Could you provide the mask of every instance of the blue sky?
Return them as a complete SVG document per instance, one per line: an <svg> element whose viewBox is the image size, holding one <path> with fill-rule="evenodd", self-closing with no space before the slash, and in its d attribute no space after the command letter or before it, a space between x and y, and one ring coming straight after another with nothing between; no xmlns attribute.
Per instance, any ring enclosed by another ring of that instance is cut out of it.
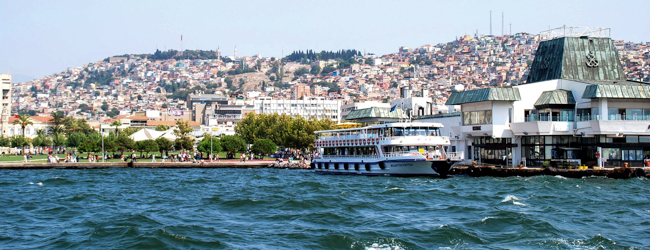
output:
<svg viewBox="0 0 650 250"><path fill-rule="evenodd" d="M399 46L414 47L451 41L461 35L478 33L489 34L489 11L492 11L493 34L501 35L501 12L505 14L505 29L507 34L511 22L513 33L521 32L538 33L551 27L570 26L612 27L612 38L638 42L650 41L650 21L647 13L650 1L558 1L554 0L536 1L295 1L162 1L155 0L115 1L29 1L0 0L0 73L14 74L16 81L26 76L38 78L88 63L101 60L109 56L130 53L152 53L157 49L181 49L181 34L184 49L216 49L219 45L223 55L231 55L236 44L239 55L282 56L296 50L312 49L318 51L324 50L355 49L380 54L396 52Z"/></svg>

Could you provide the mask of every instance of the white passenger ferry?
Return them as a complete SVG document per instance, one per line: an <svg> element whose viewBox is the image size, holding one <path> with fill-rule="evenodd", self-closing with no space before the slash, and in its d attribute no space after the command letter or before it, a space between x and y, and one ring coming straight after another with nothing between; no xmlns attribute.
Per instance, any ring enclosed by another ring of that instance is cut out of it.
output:
<svg viewBox="0 0 650 250"><path fill-rule="evenodd" d="M440 135L440 129L444 126L439 123L400 122L374 125L358 128L317 131L317 139L314 143L318 153L312 161L311 166L317 173L332 174L388 175L395 176L438 176L445 177L450 169L453 163L461 160L461 154L445 152L445 146L451 145L449 137Z"/></svg>

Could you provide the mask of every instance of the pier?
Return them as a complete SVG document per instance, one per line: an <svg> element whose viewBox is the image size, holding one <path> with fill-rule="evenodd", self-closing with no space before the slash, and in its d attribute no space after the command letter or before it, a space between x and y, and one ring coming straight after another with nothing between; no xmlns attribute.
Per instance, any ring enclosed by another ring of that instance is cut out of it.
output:
<svg viewBox="0 0 650 250"><path fill-rule="evenodd" d="M604 177L618 179L623 179L639 177L648 177L648 173L650 173L650 168L646 167L630 167L626 168L622 167L613 168L591 169L578 169L548 168L504 168L492 166L487 166L478 165L474 166L457 166L453 167L449 174L452 175L466 175L474 177L502 177L521 176L523 177L545 175L552 176L560 176L568 178L599 177Z"/></svg>

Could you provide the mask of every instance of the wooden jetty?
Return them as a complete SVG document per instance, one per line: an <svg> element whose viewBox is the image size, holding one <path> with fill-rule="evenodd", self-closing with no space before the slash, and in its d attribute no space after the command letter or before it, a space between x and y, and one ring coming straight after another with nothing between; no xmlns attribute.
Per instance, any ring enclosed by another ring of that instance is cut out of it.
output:
<svg viewBox="0 0 650 250"><path fill-rule="evenodd" d="M451 169L450 175L466 175L474 177L500 177L521 176L525 177L530 176L546 175L553 176L560 176L568 178L599 177L605 177L609 178L622 179L640 177L650 177L650 168L646 167L622 168L624 167L613 168L593 169L563 169L546 167L548 168L504 168L492 166L483 166L478 165L474 166L456 166Z"/></svg>

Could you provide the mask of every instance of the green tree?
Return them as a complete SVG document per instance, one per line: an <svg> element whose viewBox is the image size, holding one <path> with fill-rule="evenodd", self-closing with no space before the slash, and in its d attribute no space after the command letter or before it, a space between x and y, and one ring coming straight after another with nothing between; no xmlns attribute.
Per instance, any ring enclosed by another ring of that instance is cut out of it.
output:
<svg viewBox="0 0 650 250"><path fill-rule="evenodd" d="M112 122L110 126L115 126L115 135L118 136L119 134L119 126L123 126L122 125L121 121L117 120L116 120Z"/></svg>
<svg viewBox="0 0 650 250"><path fill-rule="evenodd" d="M169 126L167 126L163 124L158 124L154 129L157 131L165 131L169 129Z"/></svg>
<svg viewBox="0 0 650 250"><path fill-rule="evenodd" d="M10 138L11 146L17 148L17 147L21 147L25 146L27 142L26 143L26 139L24 136L20 136L16 135Z"/></svg>
<svg viewBox="0 0 650 250"><path fill-rule="evenodd" d="M307 72L307 69L304 67L302 67L294 71L294 75L297 76L301 76Z"/></svg>
<svg viewBox="0 0 650 250"><path fill-rule="evenodd" d="M54 133L52 136L52 142L54 146L58 147L66 145L66 140L65 135L64 135L61 133Z"/></svg>
<svg viewBox="0 0 650 250"><path fill-rule="evenodd" d="M135 144L133 140L129 137L125 135L120 135L116 137L114 141L116 149L115 150L119 151L122 153L129 150L135 149Z"/></svg>
<svg viewBox="0 0 650 250"><path fill-rule="evenodd" d="M21 142L22 143L21 147L23 147L23 153L25 152L25 148L23 146L29 145L30 144L26 144L25 134L26 128L29 125L33 125L33 123L28 115L24 114L18 115L18 119L14 120L13 124L16 124L21 126L22 131L22 135L23 139Z"/></svg>
<svg viewBox="0 0 650 250"><path fill-rule="evenodd" d="M75 147L75 148L80 146L82 142L86 140L86 136L84 133L80 132L75 132L71 134L70 134L67 139L66 144L69 147Z"/></svg>
<svg viewBox="0 0 650 250"><path fill-rule="evenodd" d="M173 144L169 139L162 137L160 137L155 140L162 155L163 151L168 152L168 151L173 149Z"/></svg>
<svg viewBox="0 0 650 250"><path fill-rule="evenodd" d="M320 73L321 69L320 65L316 64L317 65L312 66L310 72L310 73L314 75L318 75Z"/></svg>
<svg viewBox="0 0 650 250"><path fill-rule="evenodd" d="M211 135L207 134L205 134L203 138L197 147L197 150L206 154L218 153L222 151L223 150L219 139Z"/></svg>
<svg viewBox="0 0 650 250"><path fill-rule="evenodd" d="M58 111L57 112L53 112L51 116L53 117L48 121L54 123L54 125L62 125L64 122L65 117L63 113L64 112Z"/></svg>
<svg viewBox="0 0 650 250"><path fill-rule="evenodd" d="M103 101L105 102L102 102L101 108L105 113L109 108L109 104L108 106L107 102Z"/></svg>
<svg viewBox="0 0 650 250"><path fill-rule="evenodd" d="M135 143L135 145L139 151L144 152L148 155L150 152L154 152L159 150L158 144L153 140L142 140L144 141L139 141Z"/></svg>
<svg viewBox="0 0 650 250"><path fill-rule="evenodd" d="M176 127L174 130L174 135L177 136L176 143L177 145L181 146L181 149L192 149L193 145L194 138L191 137L191 132L193 132L193 128L189 126L189 122L185 121L182 119L176 121Z"/></svg>
<svg viewBox="0 0 650 250"><path fill-rule="evenodd" d="M284 146L292 148L307 148L314 140L314 133L309 133L310 131L306 128L308 127L307 120L300 116L299 116L291 120L288 127L288 131L284 139Z"/></svg>
<svg viewBox="0 0 650 250"><path fill-rule="evenodd" d="M238 136L234 135L225 135L220 137L220 143L224 151L228 151L237 152L242 151L246 149L246 144L244 140Z"/></svg>
<svg viewBox="0 0 650 250"><path fill-rule="evenodd" d="M277 149L277 145L272 141L268 139L262 139L255 141L255 142L250 150L254 153L266 154L270 154L274 153Z"/></svg>

